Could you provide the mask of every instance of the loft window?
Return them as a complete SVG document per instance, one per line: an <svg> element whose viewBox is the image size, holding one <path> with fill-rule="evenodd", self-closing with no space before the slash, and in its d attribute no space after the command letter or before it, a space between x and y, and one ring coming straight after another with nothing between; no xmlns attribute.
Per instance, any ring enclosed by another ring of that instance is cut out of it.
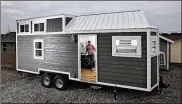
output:
<svg viewBox="0 0 182 104"><path fill-rule="evenodd" d="M34 31L39 31L39 24L34 24Z"/></svg>
<svg viewBox="0 0 182 104"><path fill-rule="evenodd" d="M44 31L44 23L37 23L35 24L34 25L34 31L36 32L40 31Z"/></svg>
<svg viewBox="0 0 182 104"><path fill-rule="evenodd" d="M34 39L34 59L42 59L43 61L44 55L44 46L43 39Z"/></svg>
<svg viewBox="0 0 182 104"><path fill-rule="evenodd" d="M165 53L164 52L160 52L160 58L159 56L160 60L159 61L160 65L166 65L166 60Z"/></svg>
<svg viewBox="0 0 182 104"><path fill-rule="evenodd" d="M69 17L65 17L67 18L64 20L66 20L66 24L64 25L66 25L73 19Z"/></svg>
<svg viewBox="0 0 182 104"><path fill-rule="evenodd" d="M24 32L24 25L20 25L20 32Z"/></svg>
<svg viewBox="0 0 182 104"><path fill-rule="evenodd" d="M29 32L29 25L27 24L25 24L25 32Z"/></svg>
<svg viewBox="0 0 182 104"><path fill-rule="evenodd" d="M3 43L2 46L2 52L6 52L7 50L7 44Z"/></svg>
<svg viewBox="0 0 182 104"><path fill-rule="evenodd" d="M20 32L29 32L29 24L24 24L26 25L20 25Z"/></svg>
<svg viewBox="0 0 182 104"><path fill-rule="evenodd" d="M128 57L141 57L141 36L112 36L112 56Z"/></svg>
<svg viewBox="0 0 182 104"><path fill-rule="evenodd" d="M40 31L44 31L44 23L40 23Z"/></svg>

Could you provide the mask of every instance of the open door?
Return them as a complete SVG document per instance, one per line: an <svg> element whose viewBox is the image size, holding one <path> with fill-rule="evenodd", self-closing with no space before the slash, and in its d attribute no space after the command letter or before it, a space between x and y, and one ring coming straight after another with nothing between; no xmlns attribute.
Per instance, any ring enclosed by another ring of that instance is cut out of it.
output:
<svg viewBox="0 0 182 104"><path fill-rule="evenodd" d="M78 35L78 71L79 79L83 81L89 82L93 82L96 83L97 81L97 35Z"/></svg>

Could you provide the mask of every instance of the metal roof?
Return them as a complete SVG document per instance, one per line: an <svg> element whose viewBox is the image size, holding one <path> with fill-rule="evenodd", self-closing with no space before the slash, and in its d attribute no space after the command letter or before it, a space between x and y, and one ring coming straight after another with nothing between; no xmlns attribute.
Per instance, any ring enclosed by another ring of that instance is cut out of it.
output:
<svg viewBox="0 0 182 104"><path fill-rule="evenodd" d="M98 30L115 30L128 29L133 28L131 29L140 28L145 28L149 27L152 28L156 28L154 27L149 25L147 20L145 16L143 11L139 10L134 10L136 11L127 11L119 12L105 13L97 14L83 15L77 16L71 20L69 24L66 26L65 31L69 32L76 31L81 31Z"/></svg>
<svg viewBox="0 0 182 104"><path fill-rule="evenodd" d="M16 32L10 32L6 34L1 34L1 42L16 42Z"/></svg>
<svg viewBox="0 0 182 104"><path fill-rule="evenodd" d="M174 43L174 41L170 39L163 36L159 35L159 39L160 38L167 41L167 42Z"/></svg>

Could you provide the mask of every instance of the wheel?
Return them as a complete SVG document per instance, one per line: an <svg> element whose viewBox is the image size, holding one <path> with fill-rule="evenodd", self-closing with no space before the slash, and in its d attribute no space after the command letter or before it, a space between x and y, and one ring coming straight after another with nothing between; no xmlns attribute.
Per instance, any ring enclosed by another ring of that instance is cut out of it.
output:
<svg viewBox="0 0 182 104"><path fill-rule="evenodd" d="M52 83L52 76L46 73L44 74L43 75L41 80L42 86L43 86L47 88L50 88Z"/></svg>
<svg viewBox="0 0 182 104"><path fill-rule="evenodd" d="M64 78L59 75L56 75L55 79L54 77L54 87L55 85L56 89L61 90L65 90L65 89L67 85L67 84Z"/></svg>

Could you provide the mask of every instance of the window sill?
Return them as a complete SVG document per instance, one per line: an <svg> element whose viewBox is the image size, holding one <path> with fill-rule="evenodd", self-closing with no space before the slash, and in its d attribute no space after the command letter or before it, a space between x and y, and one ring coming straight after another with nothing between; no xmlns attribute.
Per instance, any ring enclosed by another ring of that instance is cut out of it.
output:
<svg viewBox="0 0 182 104"><path fill-rule="evenodd" d="M130 57L137 58L141 58L143 56L140 54L112 54L112 56L121 57Z"/></svg>
<svg viewBox="0 0 182 104"><path fill-rule="evenodd" d="M34 57L34 59L44 60L44 58L42 57Z"/></svg>

